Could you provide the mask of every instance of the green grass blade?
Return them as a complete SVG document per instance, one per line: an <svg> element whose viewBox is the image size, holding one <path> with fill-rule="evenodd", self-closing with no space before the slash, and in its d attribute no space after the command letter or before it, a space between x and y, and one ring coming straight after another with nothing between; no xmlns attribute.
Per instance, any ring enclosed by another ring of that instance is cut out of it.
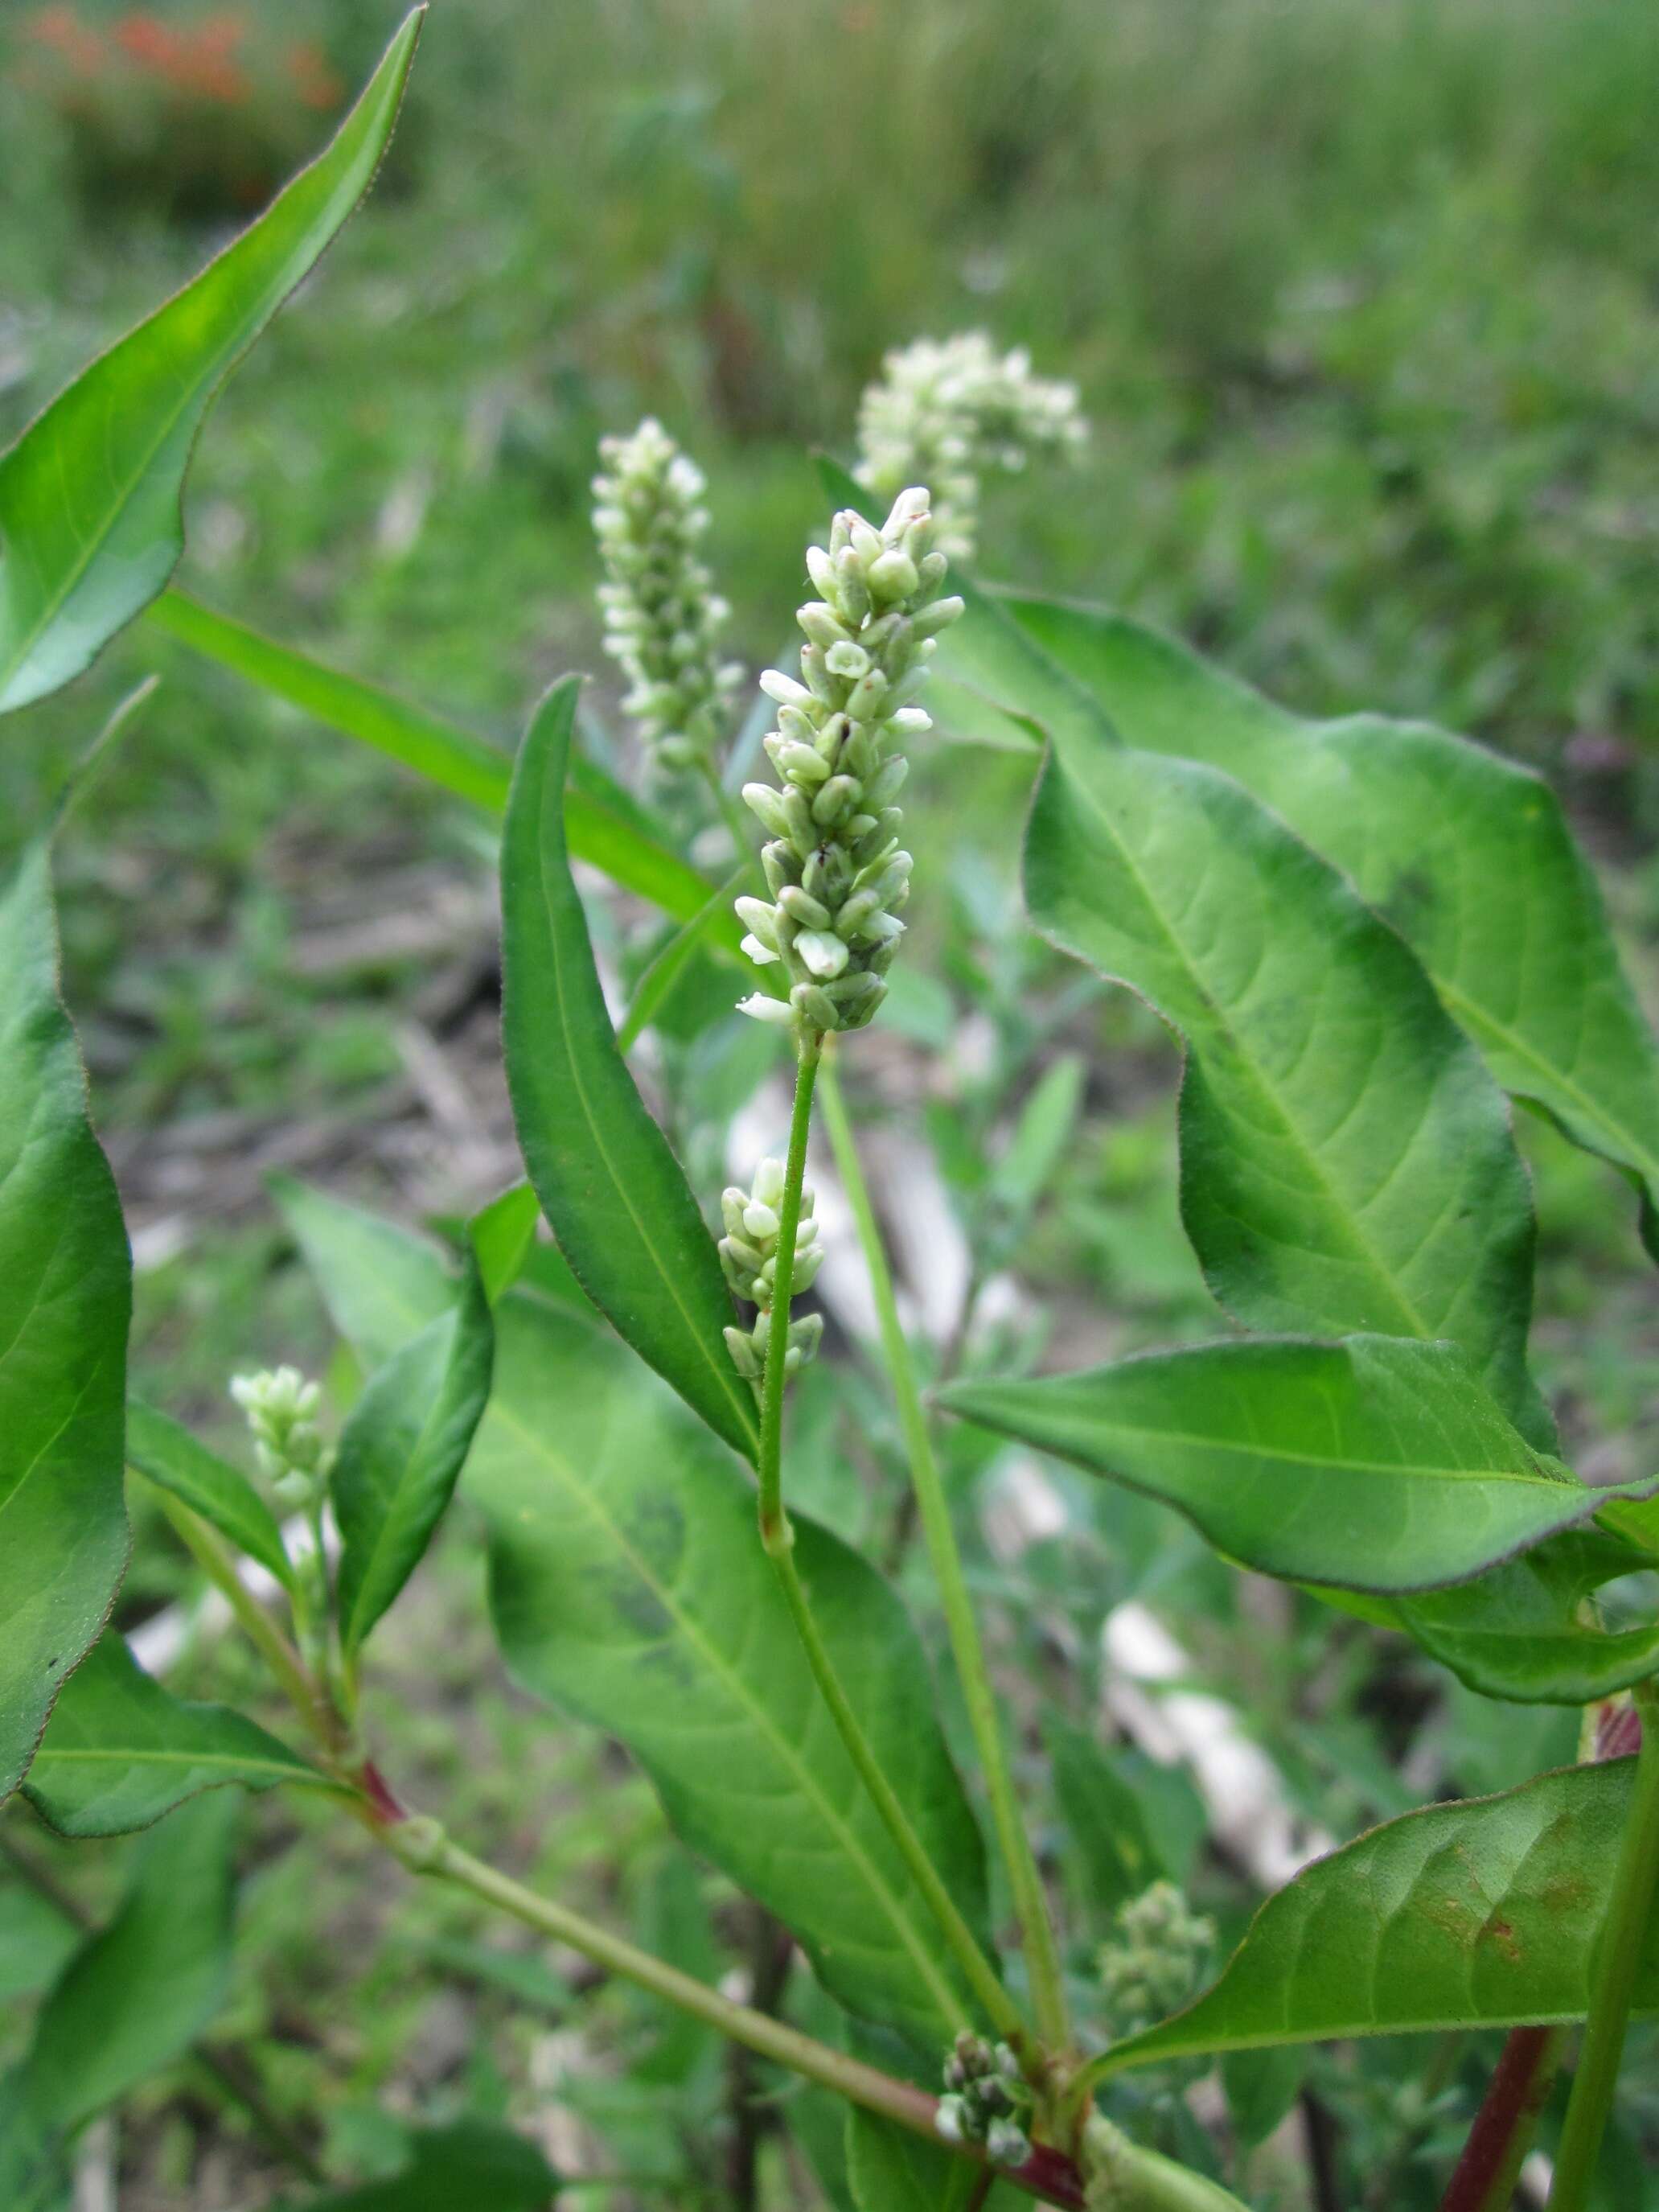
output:
<svg viewBox="0 0 1659 2212"><path fill-rule="evenodd" d="M378 687L270 638L172 589L158 600L147 617L154 626L343 733L374 748L435 784L495 814L506 811L513 761L489 742ZM569 852L682 922L700 916L711 902L708 879L649 832L626 794L592 763L583 763L580 780L574 776L564 798ZM712 939L734 948L739 933L734 917L710 932Z"/></svg>

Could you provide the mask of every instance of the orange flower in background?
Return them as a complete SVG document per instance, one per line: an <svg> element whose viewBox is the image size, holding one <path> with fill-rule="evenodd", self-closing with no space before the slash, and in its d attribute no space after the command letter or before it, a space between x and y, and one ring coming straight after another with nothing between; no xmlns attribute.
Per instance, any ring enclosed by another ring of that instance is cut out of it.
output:
<svg viewBox="0 0 1659 2212"><path fill-rule="evenodd" d="M311 41L299 41L288 47L286 63L303 105L324 113L339 107L345 96L345 85L331 69L321 49Z"/></svg>
<svg viewBox="0 0 1659 2212"><path fill-rule="evenodd" d="M72 8L56 4L40 10L27 26L28 35L66 60L78 74L88 75L96 72L102 65L106 52L101 40L82 22Z"/></svg>
<svg viewBox="0 0 1659 2212"><path fill-rule="evenodd" d="M136 11L118 18L114 33L117 43L128 57L185 95L235 105L245 104L252 94L249 80L230 57L244 33L244 20L231 11L222 11L188 32L177 32L149 13Z"/></svg>

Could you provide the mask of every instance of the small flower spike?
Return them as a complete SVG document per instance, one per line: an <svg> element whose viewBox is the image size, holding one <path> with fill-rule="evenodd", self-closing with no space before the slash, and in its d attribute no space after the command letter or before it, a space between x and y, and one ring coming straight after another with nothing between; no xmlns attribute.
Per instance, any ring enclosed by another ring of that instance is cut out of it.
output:
<svg viewBox="0 0 1659 2212"><path fill-rule="evenodd" d="M281 1505L295 1506L307 1504L328 1480L333 1457L313 1419L320 1398L320 1385L307 1380L290 1364L232 1378L229 1394L244 1412L254 1439L256 1461Z"/></svg>
<svg viewBox="0 0 1659 2212"><path fill-rule="evenodd" d="M859 408L860 480L879 495L889 498L903 483L921 480L932 486L939 546L953 560L969 560L974 551L981 475L991 467L1017 472L1033 452L1069 459L1086 442L1087 428L1073 383L1034 377L1028 352L1020 348L999 356L985 332L971 331L938 343L926 338L886 354L881 379L866 387Z"/></svg>
<svg viewBox="0 0 1659 2212"><path fill-rule="evenodd" d="M742 797L769 833L762 856L772 902L748 896L736 901L749 957L760 966L780 963L789 988L787 1000L756 993L740 1011L806 1035L860 1029L870 1020L885 994L884 979L904 928L896 915L908 897L912 858L897 842L903 817L895 801L906 776L905 740L932 726L916 701L939 634L963 611L962 599L940 596L946 561L934 548L928 492L915 487L902 491L879 531L849 509L835 515L828 550L809 547L806 564L820 595L797 611L807 641L800 655L802 680L768 670L760 686L777 704L777 726L763 741L782 785L747 784Z"/></svg>
<svg viewBox="0 0 1659 2212"><path fill-rule="evenodd" d="M935 2107L934 2128L944 2140L957 2145L981 2144L991 2164L1013 2169L1023 2166L1031 2155L1031 2142L1018 2118L1030 2105L1030 2092L1012 2051L1005 2043L993 2046L966 2031L958 2036L943 2069L945 2091Z"/></svg>
<svg viewBox="0 0 1659 2212"><path fill-rule="evenodd" d="M721 659L717 639L731 611L696 551L709 522L702 498L706 479L656 420L647 417L630 437L606 437L599 447L605 470L593 479L593 524L608 579L597 595L604 614L605 649L619 662L631 686L623 705L637 723L655 762L665 769L682 771L709 760L728 732L730 705L744 678L742 667Z"/></svg>
<svg viewBox="0 0 1659 2212"><path fill-rule="evenodd" d="M726 1342L738 1371L760 1392L770 1337L785 1172L782 1162L769 1158L761 1162L750 1192L734 1186L722 1193L721 1206L726 1233L718 1248L727 1281L735 1296L759 1309L752 1329L726 1328ZM803 1187L794 1251L791 1298L811 1287L823 1260L811 1188ZM815 1355L823 1333L823 1316L815 1314L791 1319L785 1357L785 1377L791 1376Z"/></svg>

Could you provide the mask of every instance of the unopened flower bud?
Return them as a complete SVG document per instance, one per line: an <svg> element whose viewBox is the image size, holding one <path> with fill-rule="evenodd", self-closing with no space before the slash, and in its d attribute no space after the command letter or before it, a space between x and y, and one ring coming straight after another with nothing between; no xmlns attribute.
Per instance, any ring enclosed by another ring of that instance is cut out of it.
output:
<svg viewBox="0 0 1659 2212"><path fill-rule="evenodd" d="M778 726L764 741L782 787L746 786L743 796L771 835L762 860L774 904L747 898L738 903L749 957L763 966L782 962L798 1037L860 1027L875 1013L902 927L895 915L907 895L910 862L896 841L902 817L893 801L905 780L902 739L928 724L910 704L924 681L934 637L962 609L938 599L943 566L932 550L929 494L915 485L901 490L879 531L849 509L833 518L829 550L809 552L808 569L821 596L800 608L802 679L767 670L761 688L778 706ZM777 1023L776 1000L750 998L742 1010Z"/></svg>

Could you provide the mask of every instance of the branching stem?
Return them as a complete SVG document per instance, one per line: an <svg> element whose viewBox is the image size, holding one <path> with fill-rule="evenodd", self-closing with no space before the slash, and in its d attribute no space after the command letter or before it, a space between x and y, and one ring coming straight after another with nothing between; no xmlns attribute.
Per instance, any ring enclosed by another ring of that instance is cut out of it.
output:
<svg viewBox="0 0 1659 2212"><path fill-rule="evenodd" d="M990 1802L1000 1847L1012 1884L1041 2039L1053 2055L1065 2051L1069 2040L1063 1976L1041 1876L1023 1821L1010 1771L1000 1717L913 1363L898 1312L893 1282L846 1108L831 1068L824 1070L821 1101L838 1171L854 1212L876 1304L884 1355L896 1397L917 1504Z"/></svg>

